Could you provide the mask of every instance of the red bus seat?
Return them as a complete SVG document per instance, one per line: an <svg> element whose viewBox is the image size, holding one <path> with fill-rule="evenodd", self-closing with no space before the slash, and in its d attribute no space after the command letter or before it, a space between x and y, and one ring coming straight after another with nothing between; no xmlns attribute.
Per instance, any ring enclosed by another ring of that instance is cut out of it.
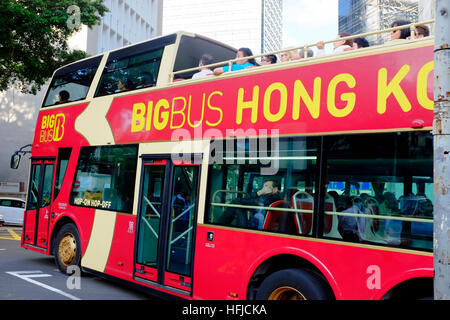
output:
<svg viewBox="0 0 450 320"><path fill-rule="evenodd" d="M314 210L314 200L312 196L305 192L301 192L299 191L292 196L292 203L294 209L309 210ZM299 234L310 234L312 227L312 219L313 215L309 212L296 212L295 215L296 220L299 227Z"/></svg>
<svg viewBox="0 0 450 320"><path fill-rule="evenodd" d="M324 223L324 229L323 234L326 234L331 232L333 225L333 215L325 214ZM325 202L325 211L335 212L336 210L335 202L333 197L327 194L327 196Z"/></svg>
<svg viewBox="0 0 450 320"><path fill-rule="evenodd" d="M287 233L291 234L296 232L295 231L299 232L299 227L295 218L295 214L290 212L274 210L268 210L267 214L264 221L263 230L282 232ZM271 204L270 207L287 207L287 203L283 200L279 200Z"/></svg>

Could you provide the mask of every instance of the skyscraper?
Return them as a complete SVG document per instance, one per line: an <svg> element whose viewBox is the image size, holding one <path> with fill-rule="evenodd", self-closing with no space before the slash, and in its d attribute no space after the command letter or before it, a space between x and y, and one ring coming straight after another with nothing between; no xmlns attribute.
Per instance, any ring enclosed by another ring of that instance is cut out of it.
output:
<svg viewBox="0 0 450 320"><path fill-rule="evenodd" d="M101 24L94 26L91 30L84 26L79 34L72 38L71 42L72 46L85 51L90 55L94 55L106 51L122 47L133 43L143 41L161 35L162 25L161 15L162 17L163 0L138 1L134 0L105 0L104 4L108 7L109 11L105 13L101 20Z"/></svg>
<svg viewBox="0 0 450 320"><path fill-rule="evenodd" d="M363 33L390 28L393 21L400 19L416 22L418 21L418 0L339 0L339 33L344 32L349 32L353 34ZM368 40L373 44L380 44L389 39L389 34L371 36Z"/></svg>
<svg viewBox="0 0 450 320"><path fill-rule="evenodd" d="M164 0L162 29L163 35L181 30L200 34L222 42L235 47L249 47L255 54L277 50L281 48L282 36L282 0L230 0L226 1L218 0Z"/></svg>

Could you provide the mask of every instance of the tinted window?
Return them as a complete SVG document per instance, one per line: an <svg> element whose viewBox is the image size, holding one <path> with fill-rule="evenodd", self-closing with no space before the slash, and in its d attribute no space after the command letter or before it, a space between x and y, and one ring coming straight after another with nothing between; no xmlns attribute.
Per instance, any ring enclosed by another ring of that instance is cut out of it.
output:
<svg viewBox="0 0 450 320"><path fill-rule="evenodd" d="M54 198L55 200L60 191L68 165L72 149L73 148L60 148L58 154L58 160L57 165L55 182L54 191Z"/></svg>
<svg viewBox="0 0 450 320"><path fill-rule="evenodd" d="M45 107L83 99L85 99L102 57L98 56L93 58L81 61L64 67L56 72L49 87L44 103L43 107Z"/></svg>
<svg viewBox="0 0 450 320"><path fill-rule="evenodd" d="M137 145L129 145L127 146L111 146L85 147L81 149L77 170L70 197L70 203L74 205L97 208L107 210L121 211L130 213L132 210L136 174L137 156Z"/></svg>
<svg viewBox="0 0 450 320"><path fill-rule="evenodd" d="M228 226L232 226L283 233L308 235L312 234L313 201L316 186L317 154L317 138L286 138L267 140L264 138L248 140L236 140L232 151L227 143L227 151L215 151L213 155L214 162L210 167L209 204L207 222Z"/></svg>
<svg viewBox="0 0 450 320"><path fill-rule="evenodd" d="M109 58L106 65L99 83L95 96L100 96L149 87L156 85L157 78L164 48L150 51L134 55L127 50L125 56L115 55Z"/></svg>
<svg viewBox="0 0 450 320"><path fill-rule="evenodd" d="M332 221L332 227L324 231L325 236L353 242L374 243L391 246L424 249L432 249L433 223L433 158L432 135L428 133L418 132L368 135L348 135L325 138L325 150L328 150L327 197L332 204L325 208L325 225Z"/></svg>

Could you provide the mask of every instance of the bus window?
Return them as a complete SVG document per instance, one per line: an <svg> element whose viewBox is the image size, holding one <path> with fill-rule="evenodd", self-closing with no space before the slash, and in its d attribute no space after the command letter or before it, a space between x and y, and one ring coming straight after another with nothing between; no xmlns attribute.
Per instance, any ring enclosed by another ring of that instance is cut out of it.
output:
<svg viewBox="0 0 450 320"><path fill-rule="evenodd" d="M198 67L199 63L199 60L203 54L207 54L211 55L213 59L213 63L234 59L237 50L224 44L222 44L213 40L196 35L195 39L189 36L182 36L176 58L175 60L174 71L178 71L191 68ZM200 71L198 70L181 74L177 74L175 78L182 79L190 79L194 73Z"/></svg>
<svg viewBox="0 0 450 320"><path fill-rule="evenodd" d="M327 237L342 239L346 241L368 243L376 243L391 246L432 250L433 218L433 160L432 137L429 133L416 132L412 133L398 133L326 137L325 150L328 150L327 195L334 204L325 208L325 219L334 219L334 228L325 229L323 234Z"/></svg>
<svg viewBox="0 0 450 320"><path fill-rule="evenodd" d="M85 99L102 57L98 56L92 58L83 60L79 62L71 64L56 71L48 90L42 107L45 107Z"/></svg>
<svg viewBox="0 0 450 320"><path fill-rule="evenodd" d="M54 190L53 199L54 201L57 197L61 189L67 168L69 161L72 149L73 148L60 148L58 154L58 159L56 171L55 183Z"/></svg>
<svg viewBox="0 0 450 320"><path fill-rule="evenodd" d="M80 154L76 173L70 197L70 204L80 206L131 213L133 201L137 161L137 145L128 145L126 146L114 146L82 147Z"/></svg>
<svg viewBox="0 0 450 320"><path fill-rule="evenodd" d="M163 53L164 48L159 49L135 55L115 56L109 58L106 64L97 89L95 96L102 96L121 92L155 86Z"/></svg>
<svg viewBox="0 0 450 320"><path fill-rule="evenodd" d="M214 161L210 166L209 207L207 218L208 223L290 234L312 235L312 226L317 172L317 138L286 138L276 139L276 148L269 148L274 144L270 143L261 144L261 140L266 138L259 139L239 139L235 141L234 151L215 152ZM263 146L269 146L268 150Z"/></svg>

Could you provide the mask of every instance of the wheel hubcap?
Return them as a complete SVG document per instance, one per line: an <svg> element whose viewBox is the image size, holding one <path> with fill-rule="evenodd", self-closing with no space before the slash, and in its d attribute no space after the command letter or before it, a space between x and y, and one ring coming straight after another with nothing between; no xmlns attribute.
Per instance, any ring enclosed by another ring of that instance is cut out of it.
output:
<svg viewBox="0 0 450 320"><path fill-rule="evenodd" d="M65 234L61 240L59 245L59 249L58 251L60 260L65 266L69 266L73 261L76 255L76 242L74 236L71 234Z"/></svg>
<svg viewBox="0 0 450 320"><path fill-rule="evenodd" d="M269 297L269 300L307 300L306 298L301 292L294 288L286 286L287 287L281 287L272 292Z"/></svg>

